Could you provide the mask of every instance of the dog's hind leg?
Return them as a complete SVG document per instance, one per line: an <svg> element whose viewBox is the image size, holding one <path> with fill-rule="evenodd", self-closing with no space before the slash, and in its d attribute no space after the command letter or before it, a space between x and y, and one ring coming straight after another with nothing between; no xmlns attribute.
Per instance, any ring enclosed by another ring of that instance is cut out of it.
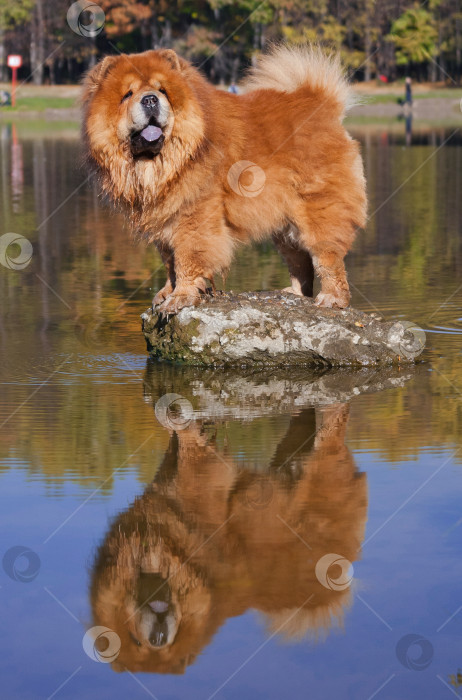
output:
<svg viewBox="0 0 462 700"><path fill-rule="evenodd" d="M320 180L317 186L308 186L302 197L303 204L300 200L290 216L297 228L299 236L299 244L311 254L315 271L321 281L321 289L315 300L317 306L343 308L348 307L351 297L343 259L351 247L357 232L366 222L367 201L362 163L356 142L348 140L344 144L345 148L340 148L336 160L325 174L320 174Z"/></svg>
<svg viewBox="0 0 462 700"><path fill-rule="evenodd" d="M291 234L290 229L285 229L284 231L273 234L273 240L278 250L285 261L288 267L291 280L291 286L281 290L302 296L313 297L313 291L314 269L311 254L300 246L296 238Z"/></svg>
<svg viewBox="0 0 462 700"><path fill-rule="evenodd" d="M343 251L338 249L335 244L325 245L318 244L312 248L314 266L321 283L321 290L318 294L315 301L315 305L331 308L344 308L349 305L351 296L344 263L344 255Z"/></svg>
<svg viewBox="0 0 462 700"><path fill-rule="evenodd" d="M344 258L351 246L357 229L356 220L360 225L361 221L359 216L355 219L345 211L340 202L326 207L321 200L316 208L313 201L303 214L295 219L299 235L299 245L309 251L312 257L314 269L321 283L321 289L315 300L315 305L332 308L344 308L348 306L351 298L344 262Z"/></svg>

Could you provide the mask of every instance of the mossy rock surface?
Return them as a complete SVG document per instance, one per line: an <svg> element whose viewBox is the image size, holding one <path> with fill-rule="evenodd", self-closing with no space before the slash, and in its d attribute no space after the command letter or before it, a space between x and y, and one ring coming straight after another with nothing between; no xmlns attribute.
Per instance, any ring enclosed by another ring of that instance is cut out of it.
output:
<svg viewBox="0 0 462 700"><path fill-rule="evenodd" d="M423 334L405 322L385 322L374 314L367 314L351 308L345 310L323 309L314 305L312 300L281 292L253 292L240 294L218 293L212 297L206 296L199 306L184 308L176 315L165 317L151 309L142 315L142 329L147 342L148 351L153 358L195 366L264 368L296 366L347 367L352 366L378 366L413 363L423 350Z"/></svg>

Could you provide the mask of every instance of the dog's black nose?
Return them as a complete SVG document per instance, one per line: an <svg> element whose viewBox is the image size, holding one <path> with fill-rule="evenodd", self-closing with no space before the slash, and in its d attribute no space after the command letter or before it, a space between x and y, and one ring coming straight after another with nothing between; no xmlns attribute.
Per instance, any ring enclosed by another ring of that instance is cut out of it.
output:
<svg viewBox="0 0 462 700"><path fill-rule="evenodd" d="M143 107L152 108L157 104L158 100L157 96L154 94L149 94L142 97L141 101L141 105L142 103Z"/></svg>
<svg viewBox="0 0 462 700"><path fill-rule="evenodd" d="M163 646L167 643L168 637L168 628L167 621L163 619L162 621L157 620L154 624L150 634L149 641L152 647L159 647Z"/></svg>

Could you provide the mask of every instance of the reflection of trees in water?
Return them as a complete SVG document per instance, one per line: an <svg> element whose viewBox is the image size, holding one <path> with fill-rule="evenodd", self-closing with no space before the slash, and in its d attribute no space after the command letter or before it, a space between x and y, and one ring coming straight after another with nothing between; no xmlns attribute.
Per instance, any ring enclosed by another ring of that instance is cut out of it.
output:
<svg viewBox="0 0 462 700"><path fill-rule="evenodd" d="M13 378L36 373L44 380L50 373L45 358L74 352L102 356L129 350L142 354L144 347L139 327L139 313L151 295L147 287L159 287L165 276L161 268L134 296L132 304L121 305L161 263L155 251L133 244L120 216L101 205L92 187L84 186L60 208L63 202L88 175L79 168L79 142L75 138L42 136L23 138L24 188L17 215L12 211L11 170L11 129L2 125L0 176L0 232L13 231L30 238L35 248L32 263L21 273L0 268L0 344L4 358L1 369L3 410L19 405L30 392L8 383ZM461 238L461 147L447 147L430 160L369 223L366 231L360 234L348 264L352 283L372 301L388 299L391 316L400 314L421 323L455 290L462 271ZM14 454L50 476L62 474L69 462L70 445L75 452L74 465L87 473L107 474L147 437L147 419L139 420L143 410L137 385L126 385L118 390L96 384L85 367L77 384L51 384L40 390L9 424L0 449L3 457ZM460 384L460 367L457 352L432 357L436 370L400 390L384 394L374 405L360 401L355 407L351 435L353 447L356 434L372 448L394 461L429 444L461 444L461 417L448 399ZM365 153L372 212L433 152L418 144L408 149L395 148L364 131ZM245 249L233 265L226 287L237 289L274 287L286 285L285 270L271 246ZM443 321L447 306L431 321L436 325L457 325L457 320ZM70 309L37 279L37 273L66 301ZM448 338L430 337L436 351ZM262 420L262 442L273 429ZM436 137L435 145L445 139L442 131ZM47 432L36 429L42 422ZM357 297L364 309L368 304ZM42 358L45 369L39 373Z"/></svg>
<svg viewBox="0 0 462 700"><path fill-rule="evenodd" d="M2 430L2 439L0 445L0 459L8 469L8 457L22 461L31 473L38 475L51 486L50 495L58 495L63 487L63 476L67 481L78 483L85 493L96 488L100 489L96 497L103 496L112 490L114 482L128 471L132 471L144 483L151 481L159 464L167 439L164 429L153 420L151 409L142 402L140 385L136 383L96 383L83 374L71 383L50 383L39 390ZM27 386L13 392L13 387L6 386L2 394L2 406L8 395L12 396L11 405L19 405L34 390Z"/></svg>
<svg viewBox="0 0 462 700"><path fill-rule="evenodd" d="M0 456L4 459L11 455L26 462L28 468L59 489L63 474L86 489L101 486L101 494L112 489L114 470L134 469L141 480L146 483L152 479L159 465L168 438L167 433L154 416L152 408L164 393L179 393L213 423L219 420L214 433L217 446L231 445L235 451L231 456L233 460L245 459L247 464L267 462L271 459L274 443L281 439L292 414L314 403L345 402L365 389L371 391L404 385L410 374L384 370L378 374L373 371L321 373L306 370L254 375L206 372L198 368L180 368L147 361L143 385L130 374L131 381L122 383L108 371L108 381L96 384L91 375L93 359L90 354L89 360L73 358L69 370L77 372L72 381L51 382L40 389L3 429ZM16 405L28 397L31 389L27 385L19 392L9 385L4 385L4 396L14 396Z"/></svg>
<svg viewBox="0 0 462 700"><path fill-rule="evenodd" d="M334 553L352 562L357 559L364 533L367 508L366 476L359 474L345 442L349 406L338 404L317 409L309 408L292 417L268 463L248 466L244 460L235 461L229 448L218 448L215 438L216 426L197 423L172 435L156 479L128 510L115 519L98 552L92 573L91 600L95 625L105 625L117 633L123 645L114 667L119 670L181 673L207 645L225 620L253 608L261 613L269 631L288 639L299 639L310 633L316 635L341 622L352 595L348 585L337 591L320 582L315 572L316 563L327 554ZM339 576L333 565L331 574L334 579Z"/></svg>

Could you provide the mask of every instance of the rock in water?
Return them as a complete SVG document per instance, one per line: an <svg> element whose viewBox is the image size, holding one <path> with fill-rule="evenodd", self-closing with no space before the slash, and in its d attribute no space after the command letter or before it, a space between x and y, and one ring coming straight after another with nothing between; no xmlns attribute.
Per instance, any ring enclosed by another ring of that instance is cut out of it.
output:
<svg viewBox="0 0 462 700"><path fill-rule="evenodd" d="M404 387L409 380L418 376L423 369L409 364L406 368L390 366L377 368L356 367L336 368L282 367L256 371L252 368L244 369L239 368L220 371L212 367L164 366L161 371L158 363L148 361L144 375L143 390L145 402L152 404L161 423L179 429L192 420L204 420L213 422L235 420L248 422L263 417L297 413L309 407L346 403L363 394Z"/></svg>
<svg viewBox="0 0 462 700"><path fill-rule="evenodd" d="M414 362L424 348L424 332L406 321L385 322L374 315L369 315L351 308L343 310L325 309L315 306L313 300L281 292L253 292L240 294L218 293L214 297L205 296L200 306L183 308L177 315L164 317L151 309L142 315L142 327L149 353L155 358L199 366L267 368L289 366L363 366L386 365Z"/></svg>

